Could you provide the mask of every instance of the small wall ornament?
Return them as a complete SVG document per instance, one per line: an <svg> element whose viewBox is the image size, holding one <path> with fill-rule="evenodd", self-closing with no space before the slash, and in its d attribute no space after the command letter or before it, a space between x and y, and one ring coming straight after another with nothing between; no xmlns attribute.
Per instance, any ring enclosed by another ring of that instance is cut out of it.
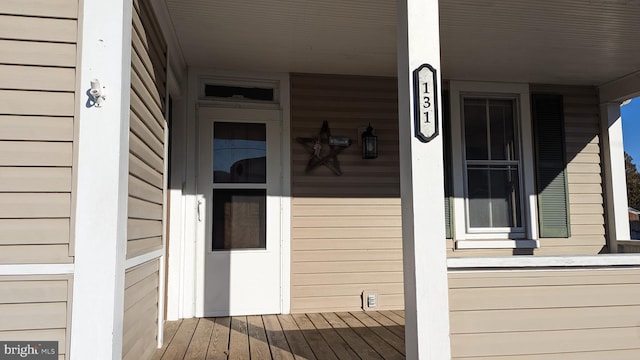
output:
<svg viewBox="0 0 640 360"><path fill-rule="evenodd" d="M338 158L338 154L351 145L351 139L344 137L332 137L329 128L328 121L325 120L317 136L312 138L306 137L300 137L296 138L297 142L304 146L308 153L311 155L304 172L308 173L317 167L323 165L330 169L336 175L342 175Z"/></svg>

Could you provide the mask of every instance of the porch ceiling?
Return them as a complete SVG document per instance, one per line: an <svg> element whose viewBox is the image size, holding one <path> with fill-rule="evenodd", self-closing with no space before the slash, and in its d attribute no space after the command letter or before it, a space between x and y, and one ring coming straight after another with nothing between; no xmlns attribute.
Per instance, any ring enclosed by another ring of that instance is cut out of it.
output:
<svg viewBox="0 0 640 360"><path fill-rule="evenodd" d="M444 78L457 79L599 85L640 70L640 0L515 0L509 1L487 0L440 0L442 72ZM396 75L396 2L391 0L165 0L185 61L190 66L269 72L301 72L372 75Z"/></svg>

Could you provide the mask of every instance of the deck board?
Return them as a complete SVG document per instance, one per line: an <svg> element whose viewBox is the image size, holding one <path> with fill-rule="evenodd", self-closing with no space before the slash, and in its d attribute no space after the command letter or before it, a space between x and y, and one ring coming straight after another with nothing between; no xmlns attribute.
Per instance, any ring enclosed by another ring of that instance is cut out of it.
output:
<svg viewBox="0 0 640 360"><path fill-rule="evenodd" d="M271 355L274 360L285 359L289 360L294 358L287 341L281 326L276 315L265 315L263 319L271 351Z"/></svg>
<svg viewBox="0 0 640 360"><path fill-rule="evenodd" d="M363 325L359 320L349 313L344 312L335 314L343 321L384 359L397 360L404 359L404 355L399 352L386 342L383 338L379 336L369 328Z"/></svg>
<svg viewBox="0 0 640 360"><path fill-rule="evenodd" d="M198 322L192 339L188 347L184 359L201 359L205 357L207 353L208 347L210 343L211 335L215 324L214 319L201 318Z"/></svg>
<svg viewBox="0 0 640 360"><path fill-rule="evenodd" d="M292 317L302 332L303 335L317 359L328 360L338 360L338 359L330 346L315 327L309 318L304 314L294 314Z"/></svg>
<svg viewBox="0 0 640 360"><path fill-rule="evenodd" d="M266 334L266 331L261 316L247 316L248 326L249 342L250 354L250 358L255 359L270 359L271 355Z"/></svg>
<svg viewBox="0 0 640 360"><path fill-rule="evenodd" d="M297 324L290 315L277 315L286 338L293 353L295 359L317 360L314 354L302 333Z"/></svg>
<svg viewBox="0 0 640 360"><path fill-rule="evenodd" d="M219 318L215 318L215 325L211 337L206 357L206 360L218 360L227 359L228 355L231 317L221 317Z"/></svg>
<svg viewBox="0 0 640 360"><path fill-rule="evenodd" d="M405 353L405 347L403 338L399 337L394 333L379 324L365 312L353 312L349 314L355 318L363 325L368 329L374 333L381 339L391 346L401 354L404 355Z"/></svg>
<svg viewBox="0 0 640 360"><path fill-rule="evenodd" d="M403 326L405 325L404 318L396 313L391 311L381 311L380 313L396 323L397 324L401 326Z"/></svg>
<svg viewBox="0 0 640 360"><path fill-rule="evenodd" d="M404 312L388 311L386 312L355 312L278 315L261 315L211 318L187 319L165 323L164 336L165 344L155 352L152 359L227 360L231 359L262 360L291 360L384 359L404 359Z"/></svg>
<svg viewBox="0 0 640 360"><path fill-rule="evenodd" d="M307 314L308 317L319 331L321 335L331 347L332 351L336 354L339 359L358 360L360 358L355 351L346 342L321 314Z"/></svg>
<svg viewBox="0 0 640 360"><path fill-rule="evenodd" d="M323 316L339 334L359 356L365 359L383 359L377 352L350 327L335 313L324 313Z"/></svg>
<svg viewBox="0 0 640 360"><path fill-rule="evenodd" d="M186 353L188 347L193 337L198 321L198 319L192 319L184 319L178 329L172 340L168 345L166 350L160 359L183 359Z"/></svg>
<svg viewBox="0 0 640 360"><path fill-rule="evenodd" d="M243 316L239 317L233 317L231 320L231 330L229 344L229 360L245 360L250 358L248 330L247 321L246 317Z"/></svg>
<svg viewBox="0 0 640 360"><path fill-rule="evenodd" d="M373 319L379 324L389 331L393 333L401 339L404 340L404 327L398 324L392 320L378 312L372 311L374 312L367 312L367 315Z"/></svg>

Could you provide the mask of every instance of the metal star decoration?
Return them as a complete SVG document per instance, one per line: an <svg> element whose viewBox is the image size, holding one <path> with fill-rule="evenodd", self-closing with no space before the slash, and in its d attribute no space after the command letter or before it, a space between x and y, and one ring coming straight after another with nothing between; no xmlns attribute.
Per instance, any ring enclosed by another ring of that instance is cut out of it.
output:
<svg viewBox="0 0 640 360"><path fill-rule="evenodd" d="M342 175L342 173L337 155L349 146L350 146L350 140L348 140L346 144L335 145L332 139L328 123L325 119L322 125L321 129L317 136L312 138L300 137L296 138L297 142L304 146L311 156L304 172L308 173L312 170L321 165L323 165L330 169L335 175Z"/></svg>

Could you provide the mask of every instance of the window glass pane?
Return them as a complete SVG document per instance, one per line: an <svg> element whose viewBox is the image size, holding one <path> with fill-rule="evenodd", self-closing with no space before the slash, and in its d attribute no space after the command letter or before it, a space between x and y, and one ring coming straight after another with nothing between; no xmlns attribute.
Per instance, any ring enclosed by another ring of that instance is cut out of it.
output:
<svg viewBox="0 0 640 360"><path fill-rule="evenodd" d="M214 122L213 154L213 182L218 183L266 183L266 124Z"/></svg>
<svg viewBox="0 0 640 360"><path fill-rule="evenodd" d="M491 151L490 159L495 160L517 160L518 158L514 126L514 100L489 100L490 135Z"/></svg>
<svg viewBox="0 0 640 360"><path fill-rule="evenodd" d="M465 98L463 101L463 113L465 138L466 156L467 160L484 160L489 159L489 153L487 135L487 123L486 100L482 99L473 99Z"/></svg>
<svg viewBox="0 0 640 360"><path fill-rule="evenodd" d="M475 168L471 169L468 169L468 207L469 227L490 227L491 221L489 210L490 208L490 183L489 170Z"/></svg>
<svg viewBox="0 0 640 360"><path fill-rule="evenodd" d="M253 190L241 189L214 189L213 194L213 231L212 250L248 249L266 249L266 189Z"/></svg>
<svg viewBox="0 0 640 360"><path fill-rule="evenodd" d="M517 166L483 165L468 166L468 208L469 224L471 228L514 227L521 227L519 176Z"/></svg>

